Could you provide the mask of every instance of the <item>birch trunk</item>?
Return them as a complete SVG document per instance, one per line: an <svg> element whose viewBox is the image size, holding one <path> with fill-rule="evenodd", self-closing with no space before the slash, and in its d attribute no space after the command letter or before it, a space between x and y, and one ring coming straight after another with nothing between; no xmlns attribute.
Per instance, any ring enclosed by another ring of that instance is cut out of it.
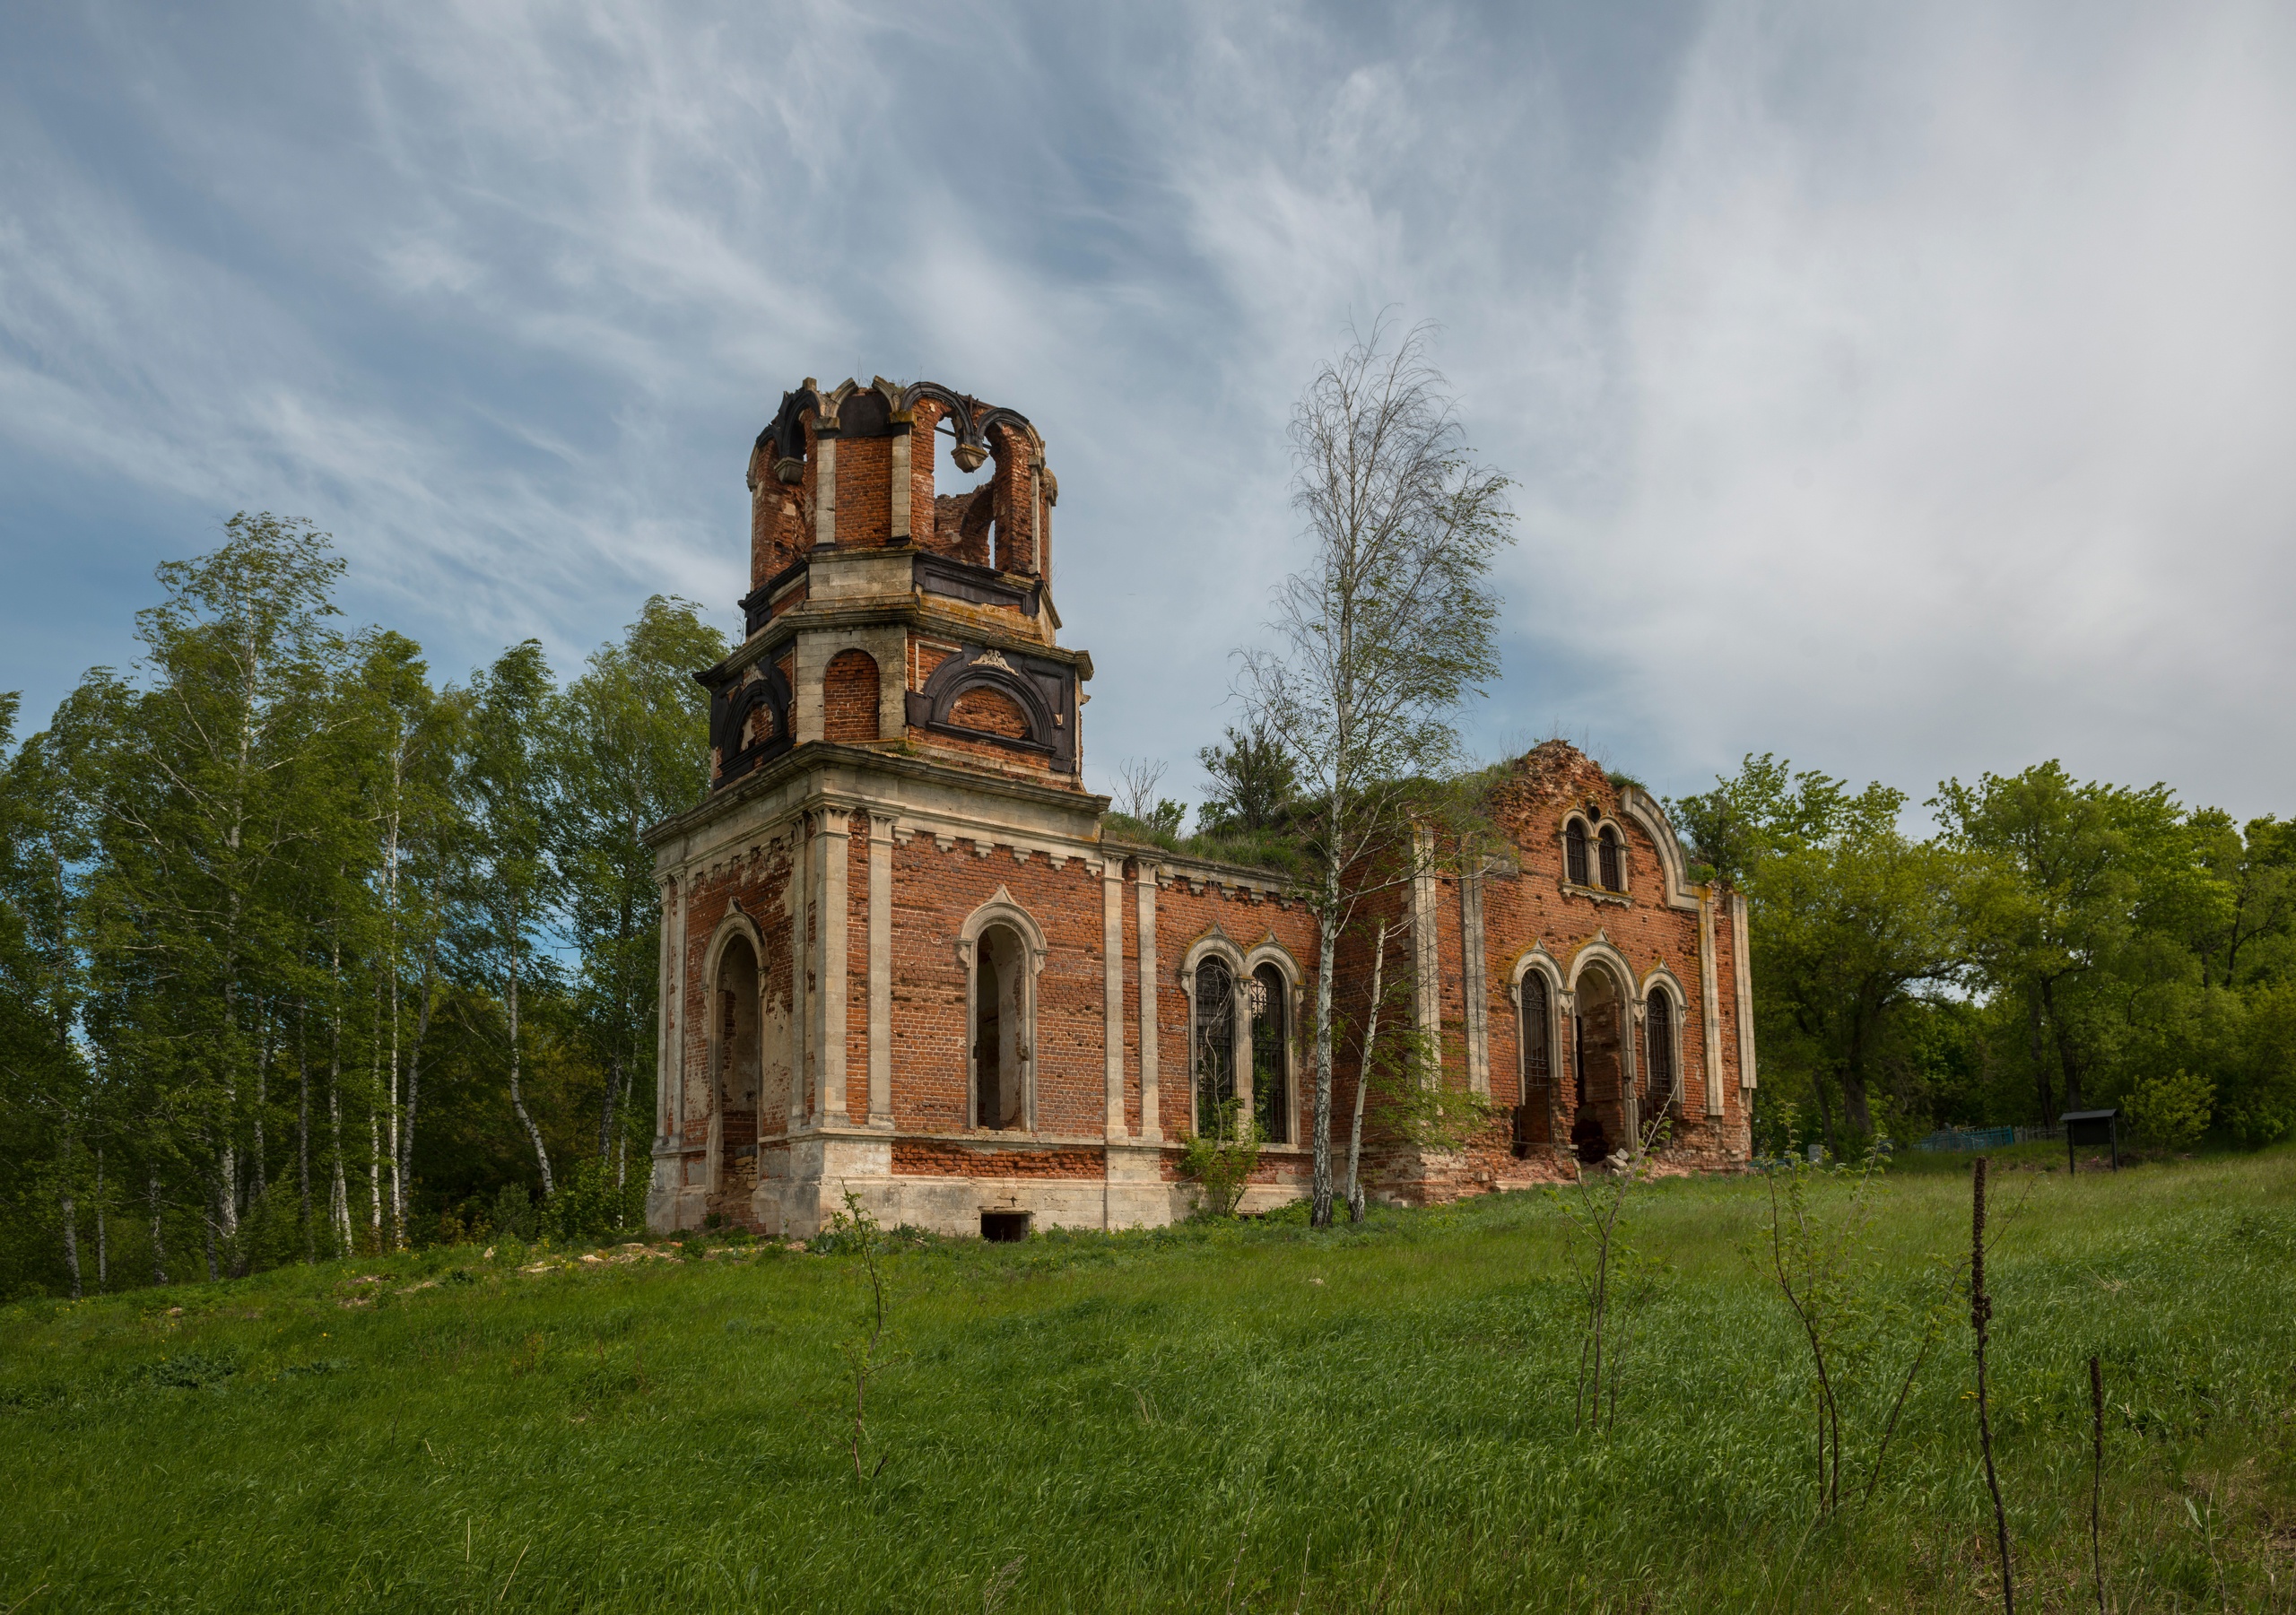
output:
<svg viewBox="0 0 2296 1615"><path fill-rule="evenodd" d="M310 1186L309 1130L310 1089L307 1046L307 1003L300 994L297 1001L297 1049L298 1101L297 1118L300 1220L304 1239L307 1263L316 1261L315 1237Z"/></svg>
<svg viewBox="0 0 2296 1615"><path fill-rule="evenodd" d="M1328 1227L1332 1222L1333 1188L1330 1131L1333 1078L1333 981L1335 964L1336 929L1329 918L1337 907L1338 878L1335 865L1325 870L1325 914L1319 916L1315 1036L1315 1081L1312 1109L1312 1159L1311 1226Z"/></svg>
<svg viewBox="0 0 2296 1615"><path fill-rule="evenodd" d="M64 1174L58 1194L62 1214L65 1259L70 1281L72 1299L83 1298L83 1286L76 1221L76 1204L71 1184L73 1142L67 1130L63 1154Z"/></svg>
<svg viewBox="0 0 2296 1615"><path fill-rule="evenodd" d="M108 1289L108 1233L105 1209L105 1179L102 1150L100 1147L95 1152L96 1173L95 1186L95 1217L97 1237L98 1281L100 1293Z"/></svg>
<svg viewBox="0 0 2296 1615"><path fill-rule="evenodd" d="M165 1263L160 1180L155 1170L148 1178L148 1192L151 1220L153 1283L158 1286L165 1286L170 1282Z"/></svg>
<svg viewBox="0 0 2296 1615"><path fill-rule="evenodd" d="M391 1203L394 1226L404 1244L407 1150L402 1148L400 1112L400 1013L397 942L399 885L400 805L403 794L405 742L402 733L392 749L392 795L387 838L386 871L386 902L387 920L387 960L390 1024L390 1074L389 1093L392 1178ZM412 1126L410 1097L409 1133Z"/></svg>
<svg viewBox="0 0 2296 1615"><path fill-rule="evenodd" d="M425 953L420 991L417 1023L406 1053L407 1076L404 1124L400 1141L400 1170L406 1184L412 1185L412 1157L419 1105L421 1054L425 1043L434 1005L435 947ZM394 1014L394 1038L397 1034L396 1011Z"/></svg>
<svg viewBox="0 0 2296 1615"><path fill-rule="evenodd" d="M1370 987L1370 999L1353 1103L1348 1159L1347 1200L1352 1225L1364 1221L1367 1209L1359 1173L1362 1122L1365 1111L1365 1100L1370 1081L1382 997L1385 939L1388 924L1382 918L1378 929Z"/></svg>
<svg viewBox="0 0 2296 1615"><path fill-rule="evenodd" d="M267 1070L270 1049L270 1027L266 1002L258 998L257 1019L257 1049L254 1122L252 1202L261 1202L267 1194L267 1150L265 1115L267 1105Z"/></svg>
<svg viewBox="0 0 2296 1615"><path fill-rule="evenodd" d="M508 989L509 1029L510 1046L509 1084L514 1113L527 1133L535 1150L545 1199L553 1192L552 1172L544 1139L524 1104L521 1087L521 1055L519 1031L519 985L522 936L518 905L513 900L511 949Z"/></svg>
<svg viewBox="0 0 2296 1615"><path fill-rule="evenodd" d="M370 1217L374 1249L378 1253L385 1249L385 1230L379 1083L380 1041L378 1032L380 983L377 984L375 1010L370 1015Z"/></svg>
<svg viewBox="0 0 2296 1615"><path fill-rule="evenodd" d="M340 1085L342 1069L341 1050L342 1012L340 974L340 931L338 923L331 951L331 1002L330 1060L328 1085L331 1137L331 1173L330 1222L335 1235L337 1256L348 1256L352 1252L352 1231L349 1209L342 1120Z"/></svg>

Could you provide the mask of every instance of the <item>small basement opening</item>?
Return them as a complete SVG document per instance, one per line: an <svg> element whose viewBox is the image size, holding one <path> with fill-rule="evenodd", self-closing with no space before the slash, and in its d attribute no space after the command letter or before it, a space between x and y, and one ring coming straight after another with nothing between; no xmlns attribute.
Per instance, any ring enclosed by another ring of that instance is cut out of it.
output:
<svg viewBox="0 0 2296 1615"><path fill-rule="evenodd" d="M981 1237L992 1242L1020 1242L1028 1237L1031 1213L1025 1211L983 1211L980 1220Z"/></svg>

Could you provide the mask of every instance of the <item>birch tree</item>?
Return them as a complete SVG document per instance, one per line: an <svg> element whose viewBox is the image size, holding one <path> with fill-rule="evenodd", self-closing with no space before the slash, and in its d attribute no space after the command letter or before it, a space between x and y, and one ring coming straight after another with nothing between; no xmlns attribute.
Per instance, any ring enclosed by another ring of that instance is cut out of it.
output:
<svg viewBox="0 0 2296 1615"><path fill-rule="evenodd" d="M1313 1223L1328 1227L1334 1202L1331 1128L1335 1009L1333 986L1340 942L1368 899L1414 876L1432 850L1428 838L1412 833L1425 781L1455 772L1462 756L1454 715L1499 670L1492 631L1500 603L1487 577L1494 553L1512 538L1506 479L1475 464L1445 379L1430 360L1431 327L1422 325L1396 335L1380 320L1317 375L1296 404L1290 430L1295 465L1292 504L1303 519L1309 558L1278 590L1270 627L1275 644L1242 654L1239 690L1252 724L1279 742L1297 768L1296 800L1312 869L1300 894L1318 922L1319 945L1313 1016Z"/></svg>
<svg viewBox="0 0 2296 1615"><path fill-rule="evenodd" d="M474 683L464 781L465 800L473 816L474 858L470 864L471 959L477 974L500 990L505 1018L509 1097L516 1121L532 1144L545 1196L555 1187L544 1134L529 1112L523 1090L522 991L548 972L549 959L536 956L536 938L556 905L545 838L556 799L545 747L545 725L555 691L540 642L531 639L508 649Z"/></svg>
<svg viewBox="0 0 2296 1615"><path fill-rule="evenodd" d="M611 1162L618 1187L627 1180L627 1103L635 1080L651 1079L652 1032L657 1013L660 904L656 894L653 852L640 838L645 828L700 802L708 790L708 699L690 673L722 660L728 648L721 633L703 623L691 602L652 596L620 641L599 648L554 705L549 747L561 792L552 824L551 854L563 895L566 927L581 961L576 999L582 1023L604 1069L598 1131L599 1159Z"/></svg>

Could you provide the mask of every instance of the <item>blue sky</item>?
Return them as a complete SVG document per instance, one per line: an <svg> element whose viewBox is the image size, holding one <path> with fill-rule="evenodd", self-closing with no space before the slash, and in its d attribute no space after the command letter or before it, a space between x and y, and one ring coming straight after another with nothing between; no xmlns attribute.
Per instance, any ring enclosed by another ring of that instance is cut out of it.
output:
<svg viewBox="0 0 2296 1615"><path fill-rule="evenodd" d="M0 69L0 674L36 722L88 664L126 663L155 561L204 549L239 508L313 517L349 556L346 608L418 637L449 676L533 634L569 669L657 590L700 600L726 624L745 582L745 456L784 389L804 377L935 378L1029 413L1062 482L1056 591L1070 642L1095 652L1087 771L1100 785L1126 756L1164 758L1191 795L1194 750L1229 720L1230 653L1258 638L1270 588L1298 560L1283 426L1293 397L1356 318L1389 308L1443 327L1439 351L1476 449L1517 482L1520 543L1503 562L1505 678L1465 720L1486 756L1561 732L1671 794L1758 750L1909 789L2039 760L2250 813L2296 811L2289 609L2296 569L2296 13L2278 5L1012 6L628 4L20 7Z"/></svg>

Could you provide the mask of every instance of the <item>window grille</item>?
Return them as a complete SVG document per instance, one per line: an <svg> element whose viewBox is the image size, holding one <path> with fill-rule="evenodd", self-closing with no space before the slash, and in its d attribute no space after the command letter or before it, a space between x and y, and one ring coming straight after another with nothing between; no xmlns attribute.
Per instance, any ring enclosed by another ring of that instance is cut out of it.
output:
<svg viewBox="0 0 2296 1615"><path fill-rule="evenodd" d="M1261 1140L1274 1143L1290 1143L1289 1124L1287 998L1283 978L1274 964L1264 964L1247 982L1247 997L1252 1018L1253 1098L1254 1119Z"/></svg>
<svg viewBox="0 0 2296 1615"><path fill-rule="evenodd" d="M1622 891L1624 887L1620 843L1613 830L1607 824L1601 833L1599 855L1602 886L1607 890Z"/></svg>
<svg viewBox="0 0 2296 1615"><path fill-rule="evenodd" d="M1227 963L1215 955L1203 959L1196 971L1194 1066L1198 1133L1212 1134L1219 1125L1218 1108L1235 1097L1234 1048L1234 978Z"/></svg>
<svg viewBox="0 0 2296 1615"><path fill-rule="evenodd" d="M1589 884L1587 832L1584 824L1574 817L1566 826L1566 874L1570 883L1583 886Z"/></svg>
<svg viewBox="0 0 2296 1615"><path fill-rule="evenodd" d="M1671 998L1662 990L1652 991L1646 1017L1646 1041L1648 1045L1651 1102L1659 1107L1672 1100L1675 1090L1675 1069Z"/></svg>

